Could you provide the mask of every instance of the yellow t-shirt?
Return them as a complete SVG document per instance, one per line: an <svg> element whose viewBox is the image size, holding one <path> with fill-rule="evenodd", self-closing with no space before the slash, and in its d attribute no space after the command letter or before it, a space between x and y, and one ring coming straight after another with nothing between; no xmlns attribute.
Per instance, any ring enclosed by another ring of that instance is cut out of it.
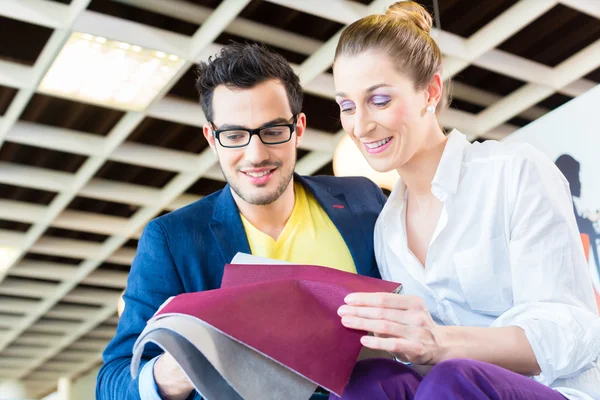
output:
<svg viewBox="0 0 600 400"><path fill-rule="evenodd" d="M350 252L345 242L336 227L317 201L301 184L296 182L294 186L295 192L295 204L291 215L277 240L259 230L250 223L244 216L240 214L242 222L246 232L252 254L258 256L271 258L298 264L320 265L334 268L348 272L356 273L356 268Z"/></svg>

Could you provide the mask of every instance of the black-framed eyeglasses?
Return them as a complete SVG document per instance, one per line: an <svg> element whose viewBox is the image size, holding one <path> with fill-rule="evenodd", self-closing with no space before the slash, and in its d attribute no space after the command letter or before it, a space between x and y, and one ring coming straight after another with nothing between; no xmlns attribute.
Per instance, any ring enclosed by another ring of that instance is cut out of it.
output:
<svg viewBox="0 0 600 400"><path fill-rule="evenodd" d="M218 141L222 147L229 148L239 148L247 146L250 143L252 136L257 135L263 144L268 145L273 145L282 144L290 141L297 122L297 115L293 115L293 123L289 124L277 124L255 129L238 128L230 129L217 129L212 121L210 123L213 129L213 135Z"/></svg>

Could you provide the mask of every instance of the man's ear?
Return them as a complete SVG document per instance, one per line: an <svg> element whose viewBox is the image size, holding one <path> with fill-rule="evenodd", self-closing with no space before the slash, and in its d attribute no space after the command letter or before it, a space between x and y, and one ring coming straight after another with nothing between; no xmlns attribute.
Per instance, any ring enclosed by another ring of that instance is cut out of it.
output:
<svg viewBox="0 0 600 400"><path fill-rule="evenodd" d="M296 134L296 145L297 149L299 147L303 137L303 135L306 129L306 115L303 113L299 113L297 117L295 130Z"/></svg>
<svg viewBox="0 0 600 400"><path fill-rule="evenodd" d="M213 134L213 129L210 123L206 122L203 126L203 134L207 141L211 149L216 156L217 153L215 145L215 138Z"/></svg>

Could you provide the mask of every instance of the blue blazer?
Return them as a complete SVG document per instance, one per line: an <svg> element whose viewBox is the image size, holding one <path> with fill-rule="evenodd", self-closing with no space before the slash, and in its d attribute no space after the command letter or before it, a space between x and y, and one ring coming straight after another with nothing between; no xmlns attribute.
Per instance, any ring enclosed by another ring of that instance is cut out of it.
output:
<svg viewBox="0 0 600 400"><path fill-rule="evenodd" d="M97 400L139 400L139 377L132 379L129 371L134 343L146 324L162 303L172 296L188 292L194 292L219 288L225 264L229 263L237 252L250 253L250 247L230 187L225 188L185 207L153 220L146 226L138 245L137 253L131 268L124 297L125 308L119 322L116 334L103 353L104 363L98 374L96 393ZM311 192L335 225L348 246L359 274L380 278L374 255L373 242L374 225L386 199L380 188L365 178L341 178L329 176L302 177L295 174L294 179L302 184ZM144 352L141 369L145 363L163 352L156 346L147 346Z"/></svg>

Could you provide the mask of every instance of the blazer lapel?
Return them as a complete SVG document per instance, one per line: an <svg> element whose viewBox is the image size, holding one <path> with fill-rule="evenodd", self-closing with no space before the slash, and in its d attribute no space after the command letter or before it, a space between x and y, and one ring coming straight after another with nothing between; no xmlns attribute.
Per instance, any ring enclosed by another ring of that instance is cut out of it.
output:
<svg viewBox="0 0 600 400"><path fill-rule="evenodd" d="M305 179L299 175L295 175L295 179L308 188L332 221L340 233L350 251L359 275L371 276L373 267L372 250L368 244L373 242L373 232L365 232L358 216L354 211L351 205L346 202L343 192L333 190L309 179ZM371 235L367 238L365 235Z"/></svg>
<svg viewBox="0 0 600 400"><path fill-rule="evenodd" d="M245 231L240 217L239 212L232 195L228 184L222 191L216 203L213 213L213 218L210 224L210 228L215 238L216 247L220 253L225 263L230 263L236 253L241 252L250 254L251 252Z"/></svg>

